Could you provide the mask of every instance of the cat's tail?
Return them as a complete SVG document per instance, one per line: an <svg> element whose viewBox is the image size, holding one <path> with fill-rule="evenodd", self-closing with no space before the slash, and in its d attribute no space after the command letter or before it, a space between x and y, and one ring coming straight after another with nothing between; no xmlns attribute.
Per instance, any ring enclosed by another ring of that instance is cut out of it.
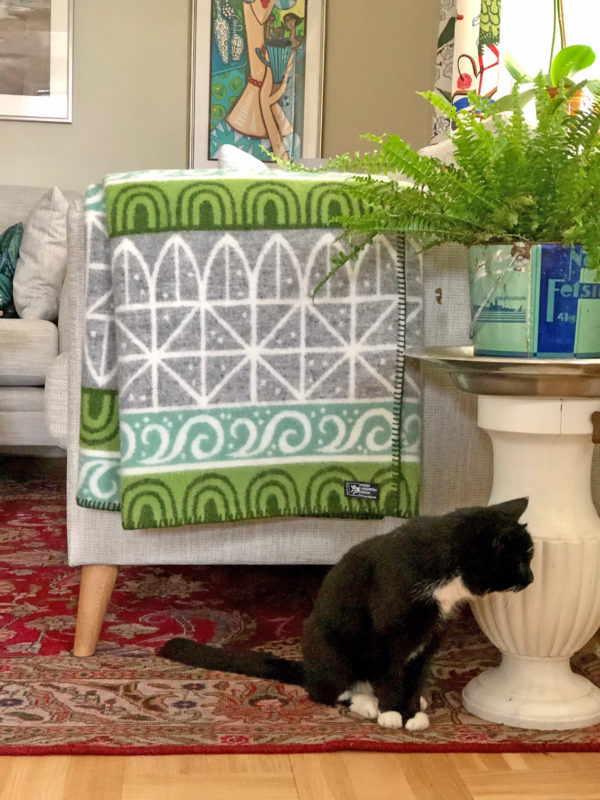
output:
<svg viewBox="0 0 600 800"><path fill-rule="evenodd" d="M159 656L188 665L214 670L237 673L249 676L278 680L284 683L303 686L304 680L304 671L302 662L289 660L254 650L238 650L210 646L182 638L175 638L168 641L158 652Z"/></svg>

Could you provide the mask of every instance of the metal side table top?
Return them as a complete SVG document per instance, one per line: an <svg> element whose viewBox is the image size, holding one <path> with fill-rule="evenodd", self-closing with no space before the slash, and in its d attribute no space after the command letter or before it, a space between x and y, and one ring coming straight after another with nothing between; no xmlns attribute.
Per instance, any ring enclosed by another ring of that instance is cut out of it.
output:
<svg viewBox="0 0 600 800"><path fill-rule="evenodd" d="M475 356L471 344L407 349L405 355L444 369L448 372L454 384L461 390L481 395L543 396L552 397L600 397L600 359L563 359Z"/></svg>

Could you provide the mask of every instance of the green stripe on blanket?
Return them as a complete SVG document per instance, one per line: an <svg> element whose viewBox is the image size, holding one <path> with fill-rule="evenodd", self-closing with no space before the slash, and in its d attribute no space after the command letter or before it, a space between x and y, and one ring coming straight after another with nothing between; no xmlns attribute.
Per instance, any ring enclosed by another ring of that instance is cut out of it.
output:
<svg viewBox="0 0 600 800"><path fill-rule="evenodd" d="M105 185L108 233L110 237L168 231L205 230L229 231L263 229L295 229L331 227L331 217L361 213L362 207L346 186L340 185L339 180L326 182L286 177L240 179L220 178L218 171L213 179L195 180L145 180Z"/></svg>
<svg viewBox="0 0 600 800"><path fill-rule="evenodd" d="M147 528L294 515L376 518L384 515L409 516L416 512L419 481L419 396L414 379L407 389L401 352L405 338L406 295L403 246L380 236L356 265L337 274L312 303L312 290L330 268L331 257L341 246L330 216L357 209L340 176L304 175L297 177L275 171L257 181L213 170L141 173L108 177L102 186L91 187L85 200L88 241L86 317L81 396L79 505L120 511L124 528Z"/></svg>

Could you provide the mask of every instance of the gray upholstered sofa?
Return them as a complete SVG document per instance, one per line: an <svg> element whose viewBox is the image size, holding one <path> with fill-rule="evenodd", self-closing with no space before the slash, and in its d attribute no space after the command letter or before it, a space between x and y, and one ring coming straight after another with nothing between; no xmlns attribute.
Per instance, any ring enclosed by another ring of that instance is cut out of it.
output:
<svg viewBox="0 0 600 800"><path fill-rule="evenodd" d="M334 563L351 544L400 524L396 518L379 521L354 521L327 519L277 519L160 530L123 531L118 514L79 507L75 502L78 458L79 395L83 308L85 243L82 200L71 202L68 213L68 259L67 280L61 307L61 355L53 362L43 395L48 429L56 443L67 448L68 493L67 498L67 523L69 564L83 566L75 650L78 655L93 653L119 565L132 564L243 563ZM486 436L478 430L475 417L475 398L457 391L445 375L427 367L422 374L423 410L423 474L421 498L421 511L439 513L457 506L486 502L491 481L490 449ZM425 344L467 342L468 308L464 252L459 248L446 248L426 255L423 264L423 306ZM62 316L68 306L70 314Z"/></svg>
<svg viewBox="0 0 600 800"><path fill-rule="evenodd" d="M63 411L66 394L66 382L60 391L45 393L46 387L65 378L68 317L69 313L65 290L61 295L57 322L44 319L0 319L0 453L60 455L65 453L56 447L57 442L50 431L45 417L50 397L62 397ZM16 223L26 221L32 209L44 194L48 192L48 187L0 186L0 233ZM80 197L77 193L68 191L63 194L71 202Z"/></svg>

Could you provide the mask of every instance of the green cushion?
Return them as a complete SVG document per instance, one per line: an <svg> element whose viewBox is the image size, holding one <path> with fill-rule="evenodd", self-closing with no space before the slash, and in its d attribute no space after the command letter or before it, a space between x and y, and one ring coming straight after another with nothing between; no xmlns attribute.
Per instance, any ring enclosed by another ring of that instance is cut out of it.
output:
<svg viewBox="0 0 600 800"><path fill-rule="evenodd" d="M0 317L9 317L14 318L18 316L13 303L13 279L19 253L19 249L23 233L23 223L17 223L6 230L0 237Z"/></svg>

